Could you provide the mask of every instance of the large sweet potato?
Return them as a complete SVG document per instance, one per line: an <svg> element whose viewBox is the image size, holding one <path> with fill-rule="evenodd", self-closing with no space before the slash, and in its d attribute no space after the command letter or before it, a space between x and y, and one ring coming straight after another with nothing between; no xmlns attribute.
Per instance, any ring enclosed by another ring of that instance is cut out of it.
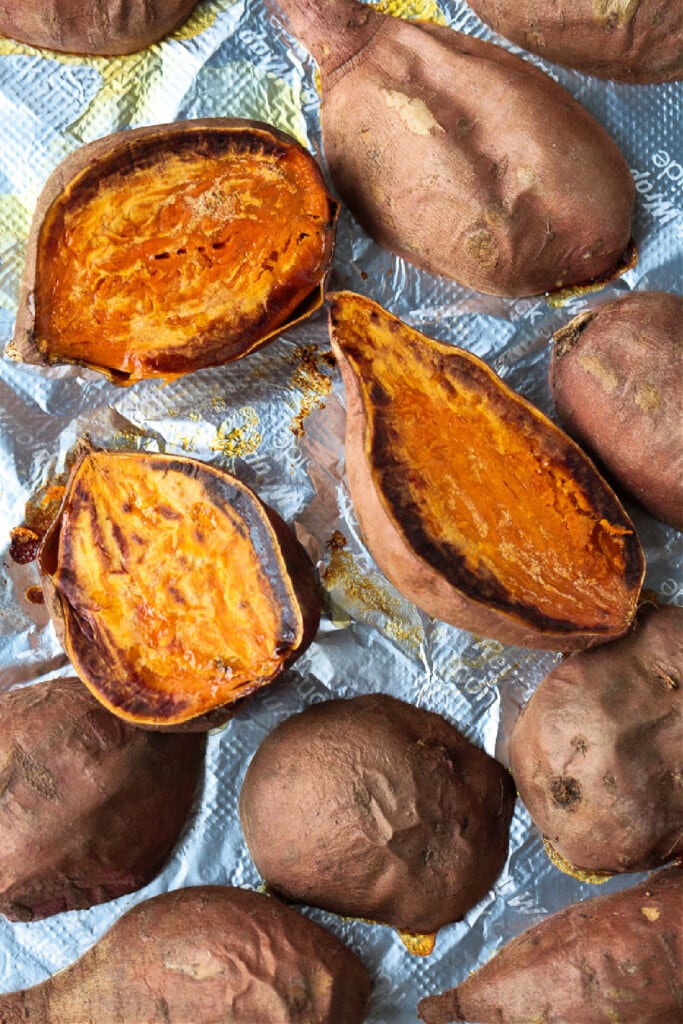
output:
<svg viewBox="0 0 683 1024"><path fill-rule="evenodd" d="M577 445L528 402L508 388L487 365L470 353L429 338L402 323L371 300L348 292L331 295L331 342L340 365L347 396L346 461L350 492L363 535L379 567L404 595L429 614L473 632L523 646L570 650L609 640L625 632L634 615L644 571L643 555L634 528L612 491Z"/></svg>
<svg viewBox="0 0 683 1024"><path fill-rule="evenodd" d="M637 887L572 905L525 932L453 990L421 1000L417 1011L425 1024L444 1024L467 1021L471 1024L621 1024L678 1024L683 1016L683 869L664 869Z"/></svg>
<svg viewBox="0 0 683 1024"><path fill-rule="evenodd" d="M0 697L0 912L11 919L33 920L67 910L87 907L138 889L152 880L165 862L185 822L203 764L205 738L198 734L164 734L138 729L113 716L95 700L78 679L60 679L13 690Z"/></svg>
<svg viewBox="0 0 683 1024"><path fill-rule="evenodd" d="M252 891L220 886L200 886L167 893L145 901L123 915L102 939L76 963L34 988L0 996L0 1024L140 1024L362 1024L370 995L370 978L357 956L330 933L277 900Z"/></svg>
<svg viewBox="0 0 683 1024"><path fill-rule="evenodd" d="M293 27L319 63L321 78L323 147L333 182L347 206L376 241L425 269L484 292L512 296L546 292L613 275L628 245L634 187L627 164L609 135L566 91L535 67L499 47L437 25L394 18L355 0L279 0Z"/></svg>

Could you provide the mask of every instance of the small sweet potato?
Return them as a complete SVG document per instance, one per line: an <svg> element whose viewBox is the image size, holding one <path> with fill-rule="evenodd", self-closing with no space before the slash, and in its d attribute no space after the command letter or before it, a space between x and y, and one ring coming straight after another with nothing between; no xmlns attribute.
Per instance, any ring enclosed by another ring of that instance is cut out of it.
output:
<svg viewBox="0 0 683 1024"><path fill-rule="evenodd" d="M256 892L223 886L198 886L161 894L128 910L82 959L34 988L0 996L0 1024L23 1024L28 1020L43 1024L238 1024L363 1024L372 983L357 956L326 930L275 899Z"/></svg>
<svg viewBox="0 0 683 1024"><path fill-rule="evenodd" d="M41 548L39 558L47 604L59 635L78 675L98 699L114 713L138 725L164 728L176 725L206 727L216 723L216 712L228 717L235 702L274 679L305 650L317 630L320 608L312 565L288 526L246 486L229 474L194 459L140 452L86 451L71 470L61 509Z"/></svg>
<svg viewBox="0 0 683 1024"><path fill-rule="evenodd" d="M338 205L329 194L320 169L311 154L292 138L269 125L241 119L217 118L172 123L119 132L78 148L55 169L39 197L31 226L14 336L7 354L22 361L43 364L71 362L104 372L114 383L126 385L148 377L174 378L191 371L240 359L310 313L322 303L323 280L332 257Z"/></svg>
<svg viewBox="0 0 683 1024"><path fill-rule="evenodd" d="M652 83L672 81L683 77L683 5L677 0L537 0L468 0L470 5L482 19L502 35L526 49L552 61L602 78L635 83Z"/></svg>
<svg viewBox="0 0 683 1024"><path fill-rule="evenodd" d="M163 734L140 730L111 715L77 679L68 678L31 685L0 695L0 912L13 920L34 920L64 911L88 907L136 890L152 880L164 864L185 823L203 765L205 737L198 734Z"/></svg>
<svg viewBox="0 0 683 1024"><path fill-rule="evenodd" d="M568 432L602 463L618 487L622 488L655 517L683 531L683 433L681 422L683 391L683 296L659 292L635 292L579 315L554 335L551 368L551 386L558 413Z"/></svg>
<svg viewBox="0 0 683 1024"><path fill-rule="evenodd" d="M245 838L256 865L269 887L287 897L344 915L367 918L410 932L431 933L460 918L490 890L505 862L515 791L507 771L484 751L470 743L443 717L381 693L316 703L278 725L262 743L249 765L240 795L240 815Z"/></svg>
<svg viewBox="0 0 683 1024"><path fill-rule="evenodd" d="M468 352L426 337L366 298L346 292L331 295L330 326L332 345L340 366L347 396L346 463L350 493L364 538L378 566L407 598L430 615L468 630L522 646L574 651L624 634L633 618L644 573L644 558L634 527L612 491L576 443L527 401L509 389L486 364Z"/></svg>
<svg viewBox="0 0 683 1024"><path fill-rule="evenodd" d="M683 869L668 868L634 888L571 905L520 935L457 987L445 993L423 999L418 1005L418 1013L425 1024L445 1024L466 1021L473 1024L675 1024L683 1019Z"/></svg>

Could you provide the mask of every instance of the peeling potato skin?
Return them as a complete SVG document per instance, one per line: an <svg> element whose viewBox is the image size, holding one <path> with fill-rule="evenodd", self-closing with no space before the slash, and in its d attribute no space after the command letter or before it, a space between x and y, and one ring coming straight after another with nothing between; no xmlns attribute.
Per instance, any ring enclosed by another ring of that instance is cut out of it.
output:
<svg viewBox="0 0 683 1024"><path fill-rule="evenodd" d="M568 432L607 469L616 487L637 500L654 517L683 531L683 456L680 427L683 363L683 296L661 292L635 292L581 314L553 335L550 381L556 408Z"/></svg>
<svg viewBox="0 0 683 1024"><path fill-rule="evenodd" d="M520 796L535 823L554 849L572 866L584 870L613 873L654 869L683 854L683 607L643 605L634 630L624 638L590 651L580 652L560 663L542 682L516 721L510 740L510 763Z"/></svg>
<svg viewBox="0 0 683 1024"><path fill-rule="evenodd" d="M88 0L84 3L73 0L4 0L0 13L0 34L35 47L76 54L109 56L129 54L144 49L171 33L183 23L196 5L197 0Z"/></svg>
<svg viewBox="0 0 683 1024"><path fill-rule="evenodd" d="M576 903L552 915L514 939L456 988L420 1001L417 1012L425 1024L445 1024L465 1021L480 1024L527 1024L535 1020L547 1024L646 1024L674 1024L683 1014L683 869L670 868L659 872L636 887Z"/></svg>
<svg viewBox="0 0 683 1024"><path fill-rule="evenodd" d="M29 1019L44 1024L175 1024L225 1024L363 1024L372 986L365 968L353 952L323 928L272 898L256 892L224 886L197 886L166 893L144 901L123 915L93 948L72 965L35 988L0 996L0 1024L19 1024Z"/></svg>
<svg viewBox="0 0 683 1024"><path fill-rule="evenodd" d="M683 78L683 8L677 0L469 0L469 5L486 23L511 41L544 58L601 78L640 84L674 81Z"/></svg>
<svg viewBox="0 0 683 1024"><path fill-rule="evenodd" d="M0 695L0 912L11 920L32 921L69 910L83 909L134 891L151 882L165 863L185 824L204 764L205 738L200 735L166 735L139 730L115 717L98 703L77 678L67 678L35 684Z"/></svg>
<svg viewBox="0 0 683 1024"><path fill-rule="evenodd" d="M242 829L256 865L269 887L289 898L347 916L367 918L410 932L430 933L460 918L489 891L503 867L507 853L509 826L514 804L514 788L506 770L440 716L380 693L317 703L279 724L260 746L247 770L239 800Z"/></svg>

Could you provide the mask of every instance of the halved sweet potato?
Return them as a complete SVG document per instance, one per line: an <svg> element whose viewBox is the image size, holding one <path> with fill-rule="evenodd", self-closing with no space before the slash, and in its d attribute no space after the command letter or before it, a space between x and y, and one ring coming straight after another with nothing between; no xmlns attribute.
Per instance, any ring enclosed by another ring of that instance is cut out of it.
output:
<svg viewBox="0 0 683 1024"><path fill-rule="evenodd" d="M269 125L237 119L207 119L141 128L109 136L77 149L53 172L38 201L31 228L15 332L9 354L24 361L44 363L72 362L103 371L117 384L130 384L147 377L173 378L199 368L226 363L242 357L321 305L324 276L331 260L338 209L312 156L298 142Z"/></svg>
<svg viewBox="0 0 683 1024"><path fill-rule="evenodd" d="M235 702L273 679L308 646L318 626L319 608L315 580L307 557L287 525L237 478L194 459L144 453L93 451L83 454L71 472L60 513L44 542L39 556L48 606L59 634L76 671L97 698L113 712L137 724L162 727L185 723Z"/></svg>
<svg viewBox="0 0 683 1024"><path fill-rule="evenodd" d="M571 650L602 642L624 633L634 615L644 572L644 557L633 526L611 489L579 447L531 404L508 388L487 365L470 353L423 336L367 298L344 291L331 296L330 325L332 345L340 365L347 395L346 457L350 491L363 535L378 565L403 594L429 614L473 632L529 647Z"/></svg>

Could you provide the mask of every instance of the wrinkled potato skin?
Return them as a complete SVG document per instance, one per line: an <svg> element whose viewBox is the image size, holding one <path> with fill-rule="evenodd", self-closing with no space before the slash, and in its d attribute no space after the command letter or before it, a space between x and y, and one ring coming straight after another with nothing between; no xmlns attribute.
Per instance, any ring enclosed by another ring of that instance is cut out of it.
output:
<svg viewBox="0 0 683 1024"><path fill-rule="evenodd" d="M160 40L182 24L196 5L197 0L88 0L84 3L77 0L4 0L0 12L0 34L35 47L83 55L122 55L136 52Z"/></svg>
<svg viewBox="0 0 683 1024"><path fill-rule="evenodd" d="M342 915L367 918L411 932L430 933L461 917L485 895L495 881L505 861L514 796L510 778L500 764L472 744L440 716L380 693L318 703L280 724L264 741L248 767L240 796L240 815L247 845L258 868L268 885L288 898L318 906Z"/></svg>
<svg viewBox="0 0 683 1024"><path fill-rule="evenodd" d="M683 7L678 0L469 0L469 4L481 18L503 36L544 58L601 78L634 83L652 83L672 81L683 77Z"/></svg>
<svg viewBox="0 0 683 1024"><path fill-rule="evenodd" d="M122 916L102 939L77 962L35 988L0 996L0 1024L18 1024L28 1019L47 1024L191 1024L362 1024L370 995L370 979L359 959L333 935L275 899L253 891L223 886L197 886L166 893L143 902Z"/></svg>
<svg viewBox="0 0 683 1024"><path fill-rule="evenodd" d="M659 608L650 605L642 607L633 633L604 647L574 655L559 664L542 682L516 721L510 740L510 763L519 793L537 827L564 859L579 869L611 873L654 869L683 854L683 729L683 607L669 606Z"/></svg>
<svg viewBox="0 0 683 1024"><path fill-rule="evenodd" d="M659 292L636 292L581 314L554 335L550 375L554 402L567 431L604 465L617 487L636 499L651 515L683 531L683 453L680 428L683 364L683 296Z"/></svg>
<svg viewBox="0 0 683 1024"><path fill-rule="evenodd" d="M184 826L204 763L204 736L154 734L137 729L114 717L96 701L78 679L70 678L35 684L0 696L0 912L13 920L34 920L64 911L88 907L135 890L150 882L162 867Z"/></svg>

